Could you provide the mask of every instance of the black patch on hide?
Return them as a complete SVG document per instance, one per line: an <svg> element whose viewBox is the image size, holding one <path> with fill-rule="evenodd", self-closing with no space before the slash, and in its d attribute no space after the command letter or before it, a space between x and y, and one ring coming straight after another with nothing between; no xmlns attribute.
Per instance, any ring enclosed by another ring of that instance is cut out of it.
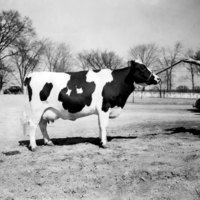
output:
<svg viewBox="0 0 200 200"><path fill-rule="evenodd" d="M105 84L105 85L102 92L103 99L102 110L105 112L107 112L109 108L112 108L116 106L119 107L123 108L125 104L128 97L134 89L133 82L134 82L133 77L133 71L131 67L115 70L112 73L113 80L110 82Z"/></svg>
<svg viewBox="0 0 200 200"><path fill-rule="evenodd" d="M43 88L40 92L39 94L40 96L40 100L42 101L46 101L49 96L51 91L53 87L53 84L51 83L45 83L44 87Z"/></svg>
<svg viewBox="0 0 200 200"><path fill-rule="evenodd" d="M79 71L81 72L76 72L66 73L70 75L70 79L67 84L67 86L61 90L58 96L58 100L61 101L64 109L69 111L71 113L76 113L81 111L86 105L89 107L92 101L92 95L95 89L95 83L93 82L86 82L86 76L88 72L89 71ZM77 93L77 89L82 89L82 91L81 93ZM67 94L68 90L71 90L70 95Z"/></svg>
<svg viewBox="0 0 200 200"><path fill-rule="evenodd" d="M31 77L27 77L24 82L24 84L27 88L29 99L30 102L32 99L32 89L30 85Z"/></svg>

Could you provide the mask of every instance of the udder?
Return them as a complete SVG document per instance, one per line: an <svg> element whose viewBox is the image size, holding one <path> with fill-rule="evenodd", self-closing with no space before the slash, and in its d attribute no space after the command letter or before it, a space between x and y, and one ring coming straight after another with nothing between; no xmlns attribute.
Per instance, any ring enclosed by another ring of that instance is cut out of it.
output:
<svg viewBox="0 0 200 200"><path fill-rule="evenodd" d="M110 113L109 116L110 119L118 117L120 114L122 109L120 108L122 107L116 107L112 108Z"/></svg>
<svg viewBox="0 0 200 200"><path fill-rule="evenodd" d="M54 122L55 120L59 118L58 114L56 110L52 108L48 108L50 109L47 109L44 113L42 117L44 118L42 119L49 121L47 122L51 121L49 122Z"/></svg>
<svg viewBox="0 0 200 200"><path fill-rule="evenodd" d="M53 122L59 118L63 119L64 120L71 120L73 121L80 117L80 115L79 117L80 113L76 114L69 113L68 111L60 111L54 108L49 108L44 112L43 117L43 119L48 121Z"/></svg>

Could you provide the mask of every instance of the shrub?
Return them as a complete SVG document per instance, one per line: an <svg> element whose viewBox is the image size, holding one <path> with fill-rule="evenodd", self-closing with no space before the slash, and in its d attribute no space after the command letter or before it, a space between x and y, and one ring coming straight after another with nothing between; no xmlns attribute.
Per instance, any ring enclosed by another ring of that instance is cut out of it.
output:
<svg viewBox="0 0 200 200"><path fill-rule="evenodd" d="M185 92L189 91L189 88L187 86L181 85L177 87L176 90L180 92Z"/></svg>
<svg viewBox="0 0 200 200"><path fill-rule="evenodd" d="M194 92L196 92L200 93L200 86L195 86L194 88Z"/></svg>
<svg viewBox="0 0 200 200"><path fill-rule="evenodd" d="M200 110L200 99L197 99L195 103L195 107Z"/></svg>

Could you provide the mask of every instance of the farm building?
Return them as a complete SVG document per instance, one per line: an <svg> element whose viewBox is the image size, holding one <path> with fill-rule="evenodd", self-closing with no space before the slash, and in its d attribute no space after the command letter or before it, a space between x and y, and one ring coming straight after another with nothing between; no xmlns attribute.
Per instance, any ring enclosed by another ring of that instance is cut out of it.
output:
<svg viewBox="0 0 200 200"><path fill-rule="evenodd" d="M176 89L181 86L185 86L190 90L192 90L193 86L191 75L191 74L185 66L180 64L181 65L176 65L178 66L174 68L173 75L173 89ZM194 88L196 91L199 87L200 89L200 74L194 74Z"/></svg>
<svg viewBox="0 0 200 200"><path fill-rule="evenodd" d="M182 62L176 65L172 68L172 90L177 90L185 87L186 91L187 89L191 91L193 90L193 88L196 89L199 87L200 89L200 73L195 72L195 67L197 67L196 65L188 63ZM165 73L164 71L163 73Z"/></svg>
<svg viewBox="0 0 200 200"><path fill-rule="evenodd" d="M192 92L200 92L200 61L190 59L186 59L184 60L180 60L180 61L176 63L171 67L166 68L158 72L158 75L161 77L162 81L161 90L169 91L173 91ZM157 86L151 86L146 88L146 90L156 90L161 89ZM168 74L172 73L171 74L171 75Z"/></svg>

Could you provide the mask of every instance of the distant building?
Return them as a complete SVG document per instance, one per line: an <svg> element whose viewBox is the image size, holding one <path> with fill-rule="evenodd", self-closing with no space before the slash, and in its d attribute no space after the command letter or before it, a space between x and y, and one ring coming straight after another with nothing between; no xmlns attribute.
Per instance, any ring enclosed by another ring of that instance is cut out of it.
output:
<svg viewBox="0 0 200 200"><path fill-rule="evenodd" d="M171 89L172 91L176 91L178 87L182 86L183 87L187 88L188 90L192 91L193 85L192 81L192 77L190 67L192 66L193 68L198 67L200 68L200 61L198 61L191 59L186 59L181 61L180 61L171 68L172 70L172 77L171 75L172 82ZM157 76L160 76L162 80L162 84L161 89L163 90L167 90L167 86L166 75L167 71L166 69L162 69L164 70ZM200 88L200 73L195 72L193 78L194 82L194 86L195 88L198 87ZM145 90L160 89L159 86L150 86L145 88ZM169 69L167 70L170 70L170 66Z"/></svg>
<svg viewBox="0 0 200 200"><path fill-rule="evenodd" d="M181 63L174 66L172 70L172 90L176 90L178 86L185 86L189 89L192 90L192 78L191 71L189 69L191 64L187 63L185 63L181 62ZM200 73L194 73L194 85L195 87L199 86L200 88ZM191 66L195 67L194 65Z"/></svg>

